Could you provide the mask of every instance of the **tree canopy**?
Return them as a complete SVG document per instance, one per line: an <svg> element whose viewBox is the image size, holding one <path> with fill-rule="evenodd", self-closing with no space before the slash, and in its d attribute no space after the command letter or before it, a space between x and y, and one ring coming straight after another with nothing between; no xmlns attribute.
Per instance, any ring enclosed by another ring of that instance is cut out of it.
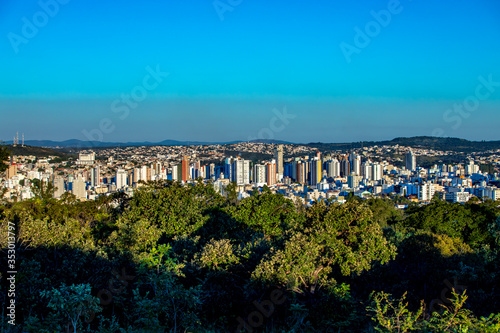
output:
<svg viewBox="0 0 500 333"><path fill-rule="evenodd" d="M405 211L394 208L399 198L389 199L350 200L344 204L318 202L309 207L297 205L282 195L263 190L239 201L219 195L210 184L197 183L184 186L176 182L149 182L138 189L131 199L120 193L80 203L72 194L54 200L52 189L44 183L33 183L36 197L28 201L0 203L0 243L6 254L9 225L15 224L18 271L16 278L17 300L16 327L10 327L4 319L0 329L21 332L221 332L225 331L310 332L374 332L497 332L500 326L500 259L500 210L496 202L457 204L435 201L425 206L412 206ZM8 301L5 276L1 277L0 300ZM0 263L5 268L8 256L2 255Z"/></svg>
<svg viewBox="0 0 500 333"><path fill-rule="evenodd" d="M8 166L5 162L7 162L9 159L10 153L6 146L2 145L0 145L0 172L2 172L6 170Z"/></svg>

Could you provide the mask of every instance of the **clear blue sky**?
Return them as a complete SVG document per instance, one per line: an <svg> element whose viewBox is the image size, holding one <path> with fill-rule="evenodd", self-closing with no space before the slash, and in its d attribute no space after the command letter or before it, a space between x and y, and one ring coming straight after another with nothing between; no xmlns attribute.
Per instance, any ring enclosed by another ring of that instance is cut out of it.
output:
<svg viewBox="0 0 500 333"><path fill-rule="evenodd" d="M103 141L158 141L166 139L216 141L242 140L259 136L298 142L324 141L331 142L391 139L395 137L438 134L471 139L500 140L500 2L496 0L401 0L397 6L393 1L355 1L349 0L311 1L220 0L216 9L212 0L116 1L66 0L56 8L48 6L49 15L44 13L41 4L55 1L5 0L0 5L0 140L11 140L16 131L24 132L27 139L86 139L84 132L102 134ZM145 97L131 107L121 101L122 95L141 91L148 68L168 73L157 86L152 78L145 80L151 88ZM478 85L481 99L471 112L453 112L453 103L474 102ZM378 13L392 9L390 20L382 14L383 25L375 23L372 11ZM357 28L370 31L369 41L355 40ZM285 109L289 115L284 124L273 111ZM486 88L480 76L495 83ZM346 57L346 45L357 50ZM104 120L105 126L103 132L98 125ZM29 30L31 24L39 31Z"/></svg>

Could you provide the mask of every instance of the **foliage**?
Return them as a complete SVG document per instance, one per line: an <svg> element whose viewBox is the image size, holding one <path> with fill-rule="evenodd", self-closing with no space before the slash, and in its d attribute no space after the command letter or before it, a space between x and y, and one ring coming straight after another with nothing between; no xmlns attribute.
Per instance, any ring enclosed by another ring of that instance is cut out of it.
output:
<svg viewBox="0 0 500 333"><path fill-rule="evenodd" d="M309 207L298 206L288 199L265 188L240 201L219 195L210 184L197 183L184 185L168 181L145 183L130 199L121 194L100 197L95 201L79 202L71 193L54 200L48 184L36 183L37 197L28 201L0 203L0 244L6 252L9 221L14 223L17 237L15 245L17 257L16 307L19 332L61 332L78 330L82 332L207 332L236 331L241 322L263 318L253 331L282 332L361 332L377 330L383 332L493 332L499 329L500 285L500 207L491 201L452 205L438 200L421 207L414 205L405 210L394 209L401 198L350 199L346 204L318 202ZM0 300L7 300L7 285L3 279L0 290ZM277 301L273 294L277 289L282 295L282 301ZM0 265L6 266L7 256L1 256Z"/></svg>
<svg viewBox="0 0 500 333"><path fill-rule="evenodd" d="M129 203L130 207L122 216L132 224L141 219L149 221L152 225L162 229L168 238L176 235L189 234L195 231L203 225L207 219L203 213L207 209L212 206L216 205L223 200L211 187L198 184L191 187L184 187L176 182L164 186L157 184L140 188Z"/></svg>
<svg viewBox="0 0 500 333"><path fill-rule="evenodd" d="M261 279L267 283L274 283L285 284L289 288L299 293L306 291L314 293L317 288L322 286L329 287L335 285L335 277L358 274L365 270L369 269L373 261L380 261L383 265L395 256L395 248L384 239L382 231L379 225L373 222L371 212L366 208L352 203L341 206L334 206L329 209L323 204L317 204L311 208L308 223L311 227L304 230L304 233L296 233L285 244L283 250L277 250L262 261L254 273L255 279Z"/></svg>
<svg viewBox="0 0 500 333"><path fill-rule="evenodd" d="M434 201L430 204L423 207L412 207L407 211L408 217L400 223L404 228L418 229L428 231L437 234L444 234L453 238L459 238L469 245L474 248L480 247L482 243L491 245L495 242L488 231L487 227L496 217L495 212L490 208L485 205L468 204L464 205L458 203L454 204L447 203L443 201Z"/></svg>
<svg viewBox="0 0 500 333"><path fill-rule="evenodd" d="M392 299L391 295L381 292L373 296L374 307L369 307L368 310L375 313L375 317L373 319L378 325L374 328L379 332L407 332L416 330L418 321L423 315L423 306L414 314L407 309L408 303L405 302L406 296L406 292L400 299L396 301Z"/></svg>
<svg viewBox="0 0 500 333"><path fill-rule="evenodd" d="M235 220L239 221L248 226L256 232L261 232L270 236L277 236L281 235L287 230L300 227L304 217L296 208L292 201L289 200L280 194L273 195L271 192L263 191L263 194L256 196L252 196L241 201L239 205L233 207L229 210L231 215Z"/></svg>
<svg viewBox="0 0 500 333"><path fill-rule="evenodd" d="M197 255L195 260L198 261L201 267L205 267L216 270L225 269L229 266L238 263L238 259L234 253L234 250L230 240L225 239L221 240L216 240L212 239L210 242L205 245L201 253Z"/></svg>
<svg viewBox="0 0 500 333"><path fill-rule="evenodd" d="M441 305L443 309L442 313L434 312L430 315L426 315L425 306L423 301L417 311L412 312L408 309L408 305L405 294L398 300L394 300L392 296L383 292L374 294L372 306L368 307L368 311L376 315L372 318L376 323L375 329L379 332L488 332L498 332L500 329L500 314L477 318L470 310L464 308L467 298L465 290L461 295L454 290L452 292L452 298L449 306Z"/></svg>
<svg viewBox="0 0 500 333"><path fill-rule="evenodd" d="M8 162L10 153L6 146L2 145L0 145L0 173L6 170L8 166L5 162Z"/></svg>
<svg viewBox="0 0 500 333"><path fill-rule="evenodd" d="M91 286L88 284L75 285L67 286L63 284L58 289L54 288L49 291L44 291L40 292L40 295L48 299L48 308L49 308L55 311L63 317L68 319L73 327L73 331L76 333L78 325L82 316L88 319L92 313L100 312L99 300L95 297L91 295Z"/></svg>

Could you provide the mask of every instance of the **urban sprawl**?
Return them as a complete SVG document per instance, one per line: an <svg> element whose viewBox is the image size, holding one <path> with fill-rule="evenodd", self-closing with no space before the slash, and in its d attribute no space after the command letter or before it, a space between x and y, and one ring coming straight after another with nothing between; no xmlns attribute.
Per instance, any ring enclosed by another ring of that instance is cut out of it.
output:
<svg viewBox="0 0 500 333"><path fill-rule="evenodd" d="M11 156L9 165L1 184L3 197L11 201L24 200L34 198L32 183L53 184L55 198L61 198L67 191L80 200L93 200L100 196L121 192L131 196L135 190L149 181L173 180L188 185L201 181L212 184L220 194L227 195L226 187L234 181L239 200L250 196L256 189L260 191L265 187L274 193L280 193L297 203L308 205L319 199L344 203L349 196L357 196L364 199L376 196L400 196L414 202L425 203L436 197L446 201L464 203L473 198L496 200L500 198L499 178L497 173L481 172L481 164L500 166L500 150L467 155L463 162L452 165L442 163L426 168L417 165L417 156L446 156L454 153L428 149L399 146L379 146L354 149L349 152L335 151L320 153L316 148L289 144L240 143L231 145L131 147L123 147L80 151L78 158L62 160L54 156L39 158L32 156ZM240 157L246 154L261 154L257 156L270 156L267 160L250 160ZM401 156L397 160L381 158L381 156ZM238 153L228 156L227 151ZM403 202L399 208L407 206Z"/></svg>

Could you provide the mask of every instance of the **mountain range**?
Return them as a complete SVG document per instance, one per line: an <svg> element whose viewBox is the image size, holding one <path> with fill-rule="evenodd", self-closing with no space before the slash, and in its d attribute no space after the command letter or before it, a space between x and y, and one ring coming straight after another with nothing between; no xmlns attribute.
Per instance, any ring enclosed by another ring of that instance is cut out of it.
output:
<svg viewBox="0 0 500 333"><path fill-rule="evenodd" d="M153 146L177 146L200 145L220 145L240 143L245 141L217 142L185 141L169 140L164 140L160 142L151 142L147 141L141 142L112 142L90 141L84 141L76 139L71 139L63 141L41 140L25 140L25 145L38 147L61 148L95 148L114 147ZM280 141L278 140L254 140L251 142L260 143L273 143L290 144L291 142ZM13 144L13 140L4 142L9 145Z"/></svg>
<svg viewBox="0 0 500 333"><path fill-rule="evenodd" d="M500 149L500 141L473 141L457 138L443 138L435 137L422 136L418 137L401 137L385 141L369 141L345 143L328 143L318 142L301 144L316 148L320 150L347 150L356 148L388 145L391 146L399 145L460 152L484 151L489 150ZM35 147L60 148L95 148L116 147L139 146L176 146L199 145L212 145L216 144L223 145L240 143L245 141L217 142L187 141L167 140L159 142L112 142L84 141L74 139L63 141L39 140L26 140L24 145ZM290 142L275 140L254 140L253 143L295 144L299 144ZM9 141L4 143L11 146L13 141Z"/></svg>

